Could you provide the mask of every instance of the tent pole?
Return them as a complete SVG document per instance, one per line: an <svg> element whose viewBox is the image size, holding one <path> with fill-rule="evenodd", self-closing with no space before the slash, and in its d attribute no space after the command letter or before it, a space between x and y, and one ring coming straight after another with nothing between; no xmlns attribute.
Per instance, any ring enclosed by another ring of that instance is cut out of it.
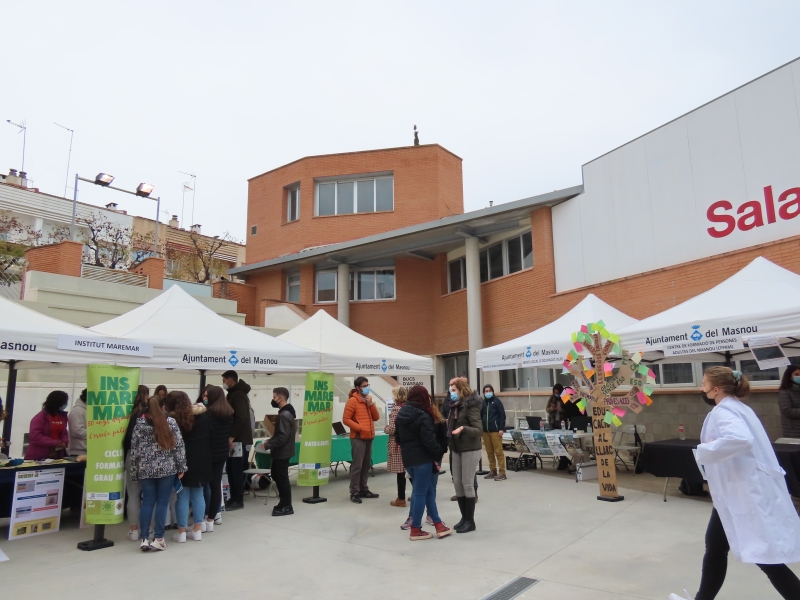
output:
<svg viewBox="0 0 800 600"><path fill-rule="evenodd" d="M13 419L16 384L17 379L16 360L11 360L8 362L9 370L7 385L5 409L8 415L4 422L3 427L2 443L0 443L1 448L10 449L11 442L10 442Z"/></svg>
<svg viewBox="0 0 800 600"><path fill-rule="evenodd" d="M205 369L201 369L199 370L200 376L200 385L199 394L202 395L203 391L206 386L206 371Z"/></svg>
<svg viewBox="0 0 800 600"><path fill-rule="evenodd" d="M726 351L725 354L725 366L729 368L731 368L732 363L731 358L732 356L730 351Z"/></svg>

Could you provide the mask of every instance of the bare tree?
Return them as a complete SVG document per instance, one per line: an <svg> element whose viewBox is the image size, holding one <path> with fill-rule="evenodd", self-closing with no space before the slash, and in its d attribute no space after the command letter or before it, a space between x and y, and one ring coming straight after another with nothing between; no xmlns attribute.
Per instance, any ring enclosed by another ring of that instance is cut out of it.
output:
<svg viewBox="0 0 800 600"><path fill-rule="evenodd" d="M47 235L31 226L24 224L21 220L7 212L0 212L0 273L4 273L18 266L27 248L56 243L69 239L69 227L56 227L50 230Z"/></svg>
<svg viewBox="0 0 800 600"><path fill-rule="evenodd" d="M111 269L126 269L133 261L132 243L133 239L132 229L107 219L102 213L93 213L86 217L81 217L77 219L78 224L87 230L82 233L82 240L85 246L84 255L84 263Z"/></svg>
<svg viewBox="0 0 800 600"><path fill-rule="evenodd" d="M217 254L225 245L239 242L227 232L220 236L208 237L192 232L189 235L189 246L185 248L167 247L167 257L172 263L172 276L181 279L186 279L202 284L207 283L214 278L226 275L228 262L218 258Z"/></svg>

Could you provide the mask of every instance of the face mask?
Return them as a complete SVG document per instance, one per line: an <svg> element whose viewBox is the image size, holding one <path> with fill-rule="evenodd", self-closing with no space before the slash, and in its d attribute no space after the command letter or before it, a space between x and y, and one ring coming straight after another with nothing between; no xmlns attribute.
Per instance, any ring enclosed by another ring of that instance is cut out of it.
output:
<svg viewBox="0 0 800 600"><path fill-rule="evenodd" d="M703 400L706 404L713 407L716 406L716 401L713 399L709 399L706 392L702 391L700 393Z"/></svg>
<svg viewBox="0 0 800 600"><path fill-rule="evenodd" d="M456 392L452 392L451 390L450 394L450 398L455 401L458 400L458 393Z"/></svg>
<svg viewBox="0 0 800 600"><path fill-rule="evenodd" d="M279 408L279 403L275 400L273 399L271 402L271 406L276 409Z"/></svg>
<svg viewBox="0 0 800 600"><path fill-rule="evenodd" d="M792 379L792 381L796 384L800 385L800 376L794 376Z"/></svg>
<svg viewBox="0 0 800 600"><path fill-rule="evenodd" d="M485 392L485 397L488 399L490 399L495 395L491 392Z"/></svg>
<svg viewBox="0 0 800 600"><path fill-rule="evenodd" d="M62 411L66 411L68 405L66 404L64 404L61 408L60 410Z"/></svg>
<svg viewBox="0 0 800 600"><path fill-rule="evenodd" d="M227 383L223 383L222 386L224 390L229 390L229 385Z"/></svg>
<svg viewBox="0 0 800 600"><path fill-rule="evenodd" d="M367 395L370 393L370 387L369 386L361 388L361 391L362 395L366 396Z"/></svg>
<svg viewBox="0 0 800 600"><path fill-rule="evenodd" d="M207 406L208 404L208 400L204 399L202 402L203 405Z"/></svg>

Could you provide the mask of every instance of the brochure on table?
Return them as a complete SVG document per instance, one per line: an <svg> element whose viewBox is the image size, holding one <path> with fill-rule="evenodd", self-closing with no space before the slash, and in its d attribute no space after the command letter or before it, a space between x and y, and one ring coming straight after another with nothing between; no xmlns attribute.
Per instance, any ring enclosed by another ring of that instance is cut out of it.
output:
<svg viewBox="0 0 800 600"><path fill-rule="evenodd" d="M65 478L65 468L59 469L25 470L16 472L8 540L12 540L59 531L64 482Z"/></svg>

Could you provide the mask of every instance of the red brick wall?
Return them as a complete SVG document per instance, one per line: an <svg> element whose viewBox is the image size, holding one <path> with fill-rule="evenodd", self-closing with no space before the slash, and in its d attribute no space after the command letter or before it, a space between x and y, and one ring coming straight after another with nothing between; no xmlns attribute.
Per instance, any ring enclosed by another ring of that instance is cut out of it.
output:
<svg viewBox="0 0 800 600"><path fill-rule="evenodd" d="M148 276L148 287L152 289L163 289L164 273L166 260L164 258L158 257L148 257L130 269L130 272L142 274Z"/></svg>
<svg viewBox="0 0 800 600"><path fill-rule="evenodd" d="M213 297L222 299L235 300L237 303L237 313L246 314L245 325L252 326L258 325L256 311L256 287L252 285L225 281L219 281L213 284ZM261 313L262 327L264 313L262 309Z"/></svg>
<svg viewBox="0 0 800 600"><path fill-rule="evenodd" d="M340 242L433 220L446 216L463 213L461 159L438 145L421 146L339 154L304 158L249 180L248 211L247 262L250 264L318 245ZM394 210L390 212L314 217L314 177L345 176L386 171L394 172ZM300 182L300 220L286 224L286 186ZM257 235L249 235L250 228L257 225Z"/></svg>
<svg viewBox="0 0 800 600"><path fill-rule="evenodd" d="M26 270L81 277L81 269L83 244L79 242L65 241L59 243L27 249L24 254L27 261Z"/></svg>

